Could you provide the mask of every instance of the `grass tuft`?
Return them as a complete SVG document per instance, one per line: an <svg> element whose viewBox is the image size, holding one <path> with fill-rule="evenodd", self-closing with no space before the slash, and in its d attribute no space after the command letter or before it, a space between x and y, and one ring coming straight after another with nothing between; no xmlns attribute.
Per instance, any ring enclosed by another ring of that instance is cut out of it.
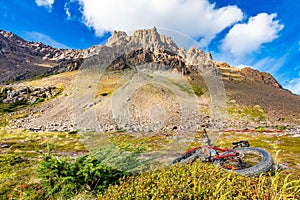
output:
<svg viewBox="0 0 300 200"><path fill-rule="evenodd" d="M269 175L262 175L258 177L249 178L231 173L226 173L209 164L198 162L194 162L193 164L187 165L178 165L176 166L163 168L157 171L144 173L123 179L118 185L111 186L106 190L104 194L98 196L99 199L288 199L295 199L299 198L300 186L300 180L292 180L287 176L278 172L274 177Z"/></svg>

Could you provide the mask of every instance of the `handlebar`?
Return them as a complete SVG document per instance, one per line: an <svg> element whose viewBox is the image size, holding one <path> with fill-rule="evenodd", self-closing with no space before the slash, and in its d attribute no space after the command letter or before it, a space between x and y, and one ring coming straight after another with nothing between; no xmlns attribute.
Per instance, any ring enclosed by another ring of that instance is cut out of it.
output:
<svg viewBox="0 0 300 200"><path fill-rule="evenodd" d="M234 142L231 144L234 145L233 149L234 149L240 146L241 147L249 147L250 145L248 141L246 140L240 140L242 141ZM211 141L208 136L208 134L206 130L207 129L203 129L204 143L208 146L212 146Z"/></svg>
<svg viewBox="0 0 300 200"><path fill-rule="evenodd" d="M250 145L248 141L246 140L240 140L242 141L234 142L231 144L234 145L233 149L234 149L240 146L241 147L249 147Z"/></svg>

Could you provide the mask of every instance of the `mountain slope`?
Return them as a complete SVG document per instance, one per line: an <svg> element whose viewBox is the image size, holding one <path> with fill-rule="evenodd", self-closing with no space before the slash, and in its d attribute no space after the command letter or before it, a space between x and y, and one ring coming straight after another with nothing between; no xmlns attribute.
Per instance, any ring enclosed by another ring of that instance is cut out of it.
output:
<svg viewBox="0 0 300 200"><path fill-rule="evenodd" d="M227 103L226 110L222 109L226 114L225 127L253 127L269 125L289 125L294 126L300 124L300 97L282 88L280 84L269 74L248 68L240 69L232 67L224 63L220 63L213 60L210 54L195 48L188 49L178 48L171 38L160 35L155 28L147 30L138 30L131 37L124 32L115 32L105 45L92 47L85 50L71 50L57 49L38 43L27 42L13 34L1 31L1 53L0 60L1 64L2 76L1 81L24 79L33 77L37 75L49 74L81 69L70 76L62 74L31 82L20 83L16 85L39 85L43 87L50 85L60 85L65 90L62 95L53 100L32 108L30 112L39 114L31 115L24 119L14 120L13 126L21 128L32 128L36 130L73 130L77 124L74 120L74 115L72 108L77 108L85 121L80 123L85 125L87 130L96 128L97 124L86 123L92 121L95 113L98 119L103 125L105 130L112 131L122 128L115 125L110 100L112 95L124 84L120 78L125 75L134 74L139 70L149 70L179 74L187 80L200 102L201 117L208 117L208 124L216 120L211 112L211 99L218 98L222 91L219 85L215 85L217 90L213 91L208 85L213 77L221 77L225 86ZM73 105L76 94L75 89L80 89L86 94L97 94L88 101L82 101L77 105ZM87 77L79 77L86 69L99 71L104 66L107 72L99 79L99 75L95 74ZM154 97L150 95L142 100L137 96L130 99L131 105L140 106L149 105L144 102ZM170 114L168 129L174 127L180 127L174 120L177 116ZM161 104L170 109L167 113L176 113L177 109L172 111L174 104ZM173 85L185 90L184 86L173 81ZM143 123L148 123L150 119L143 119ZM141 109L137 115L144 116ZM138 127L124 127L128 130ZM92 111L99 109L99 113ZM163 91L161 87L157 91ZM46 112L38 112L42 109Z"/></svg>
<svg viewBox="0 0 300 200"><path fill-rule="evenodd" d="M269 74L264 72L260 72L249 67L241 69L232 67L225 63L221 63L217 62L217 65L222 75L225 87L227 92L228 106L243 106L252 107L256 105L260 105L264 109L266 113L266 123L280 125L285 125L291 123L300 125L300 96L292 93L289 90L283 89L281 85Z"/></svg>

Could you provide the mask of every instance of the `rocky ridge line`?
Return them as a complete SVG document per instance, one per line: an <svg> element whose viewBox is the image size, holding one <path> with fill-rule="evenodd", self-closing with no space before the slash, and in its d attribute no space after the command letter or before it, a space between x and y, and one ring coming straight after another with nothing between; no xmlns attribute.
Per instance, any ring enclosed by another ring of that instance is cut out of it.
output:
<svg viewBox="0 0 300 200"><path fill-rule="evenodd" d="M178 72L186 75L188 71L188 67L200 72L206 72L212 70L211 73L218 73L215 66L219 66L212 58L211 53L205 53L201 50L191 47L188 51L183 48L178 48L176 44L171 38L159 34L155 27L147 30L138 30L134 32L132 36L126 34L126 32L118 31L114 32L105 45L94 46L84 50L62 49L52 47L39 42L29 42L10 32L0 30L0 83L12 80L21 80L35 77L41 75L66 72L67 71L73 71L79 69L85 59L104 51L108 49L119 50L119 54L129 58L134 62L141 63L142 59L146 62L153 62L163 63L167 65L171 63L175 64L179 64L180 67L176 67ZM239 73L246 79L258 81L276 88L282 88L280 84L269 74L248 68L243 68ZM230 65L224 63L222 67ZM120 54L122 48L126 49Z"/></svg>
<svg viewBox="0 0 300 200"><path fill-rule="evenodd" d="M114 64L119 63L116 61L120 60L124 63L125 60L130 61L133 65L138 65L146 63L150 63L154 64L149 66L155 68L157 64L161 66L164 65L169 68L185 75L189 74L189 71L192 70L203 73L210 73L215 75L219 73L210 53L206 53L203 51L192 47L186 51L184 48L178 48L175 42L169 37L164 36L159 34L155 27L148 30L138 30L134 32L132 36L126 34L126 32L118 31L120 32L115 31L112 36L108 41L105 46L112 49L120 55L114 62ZM104 48L104 46L97 46L98 49ZM117 64L120 66L116 68L123 68L121 64Z"/></svg>

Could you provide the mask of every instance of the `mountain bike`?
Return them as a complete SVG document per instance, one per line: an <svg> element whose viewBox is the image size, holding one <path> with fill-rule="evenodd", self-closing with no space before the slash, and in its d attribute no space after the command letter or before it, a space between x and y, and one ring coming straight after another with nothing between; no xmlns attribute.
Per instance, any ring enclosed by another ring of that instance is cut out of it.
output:
<svg viewBox="0 0 300 200"><path fill-rule="evenodd" d="M212 145L207 133L205 129L203 133L205 146L198 146L191 149L187 151L180 156L174 159L171 163L172 165L178 163L187 163L195 161L197 158L204 162L210 162L222 169L228 170L232 170L237 173L242 175L251 176L256 176L262 173L269 171L273 169L274 163L272 156L268 152L263 149L250 147L250 143L246 140L242 140L237 142L232 142L233 148L222 148Z"/></svg>

